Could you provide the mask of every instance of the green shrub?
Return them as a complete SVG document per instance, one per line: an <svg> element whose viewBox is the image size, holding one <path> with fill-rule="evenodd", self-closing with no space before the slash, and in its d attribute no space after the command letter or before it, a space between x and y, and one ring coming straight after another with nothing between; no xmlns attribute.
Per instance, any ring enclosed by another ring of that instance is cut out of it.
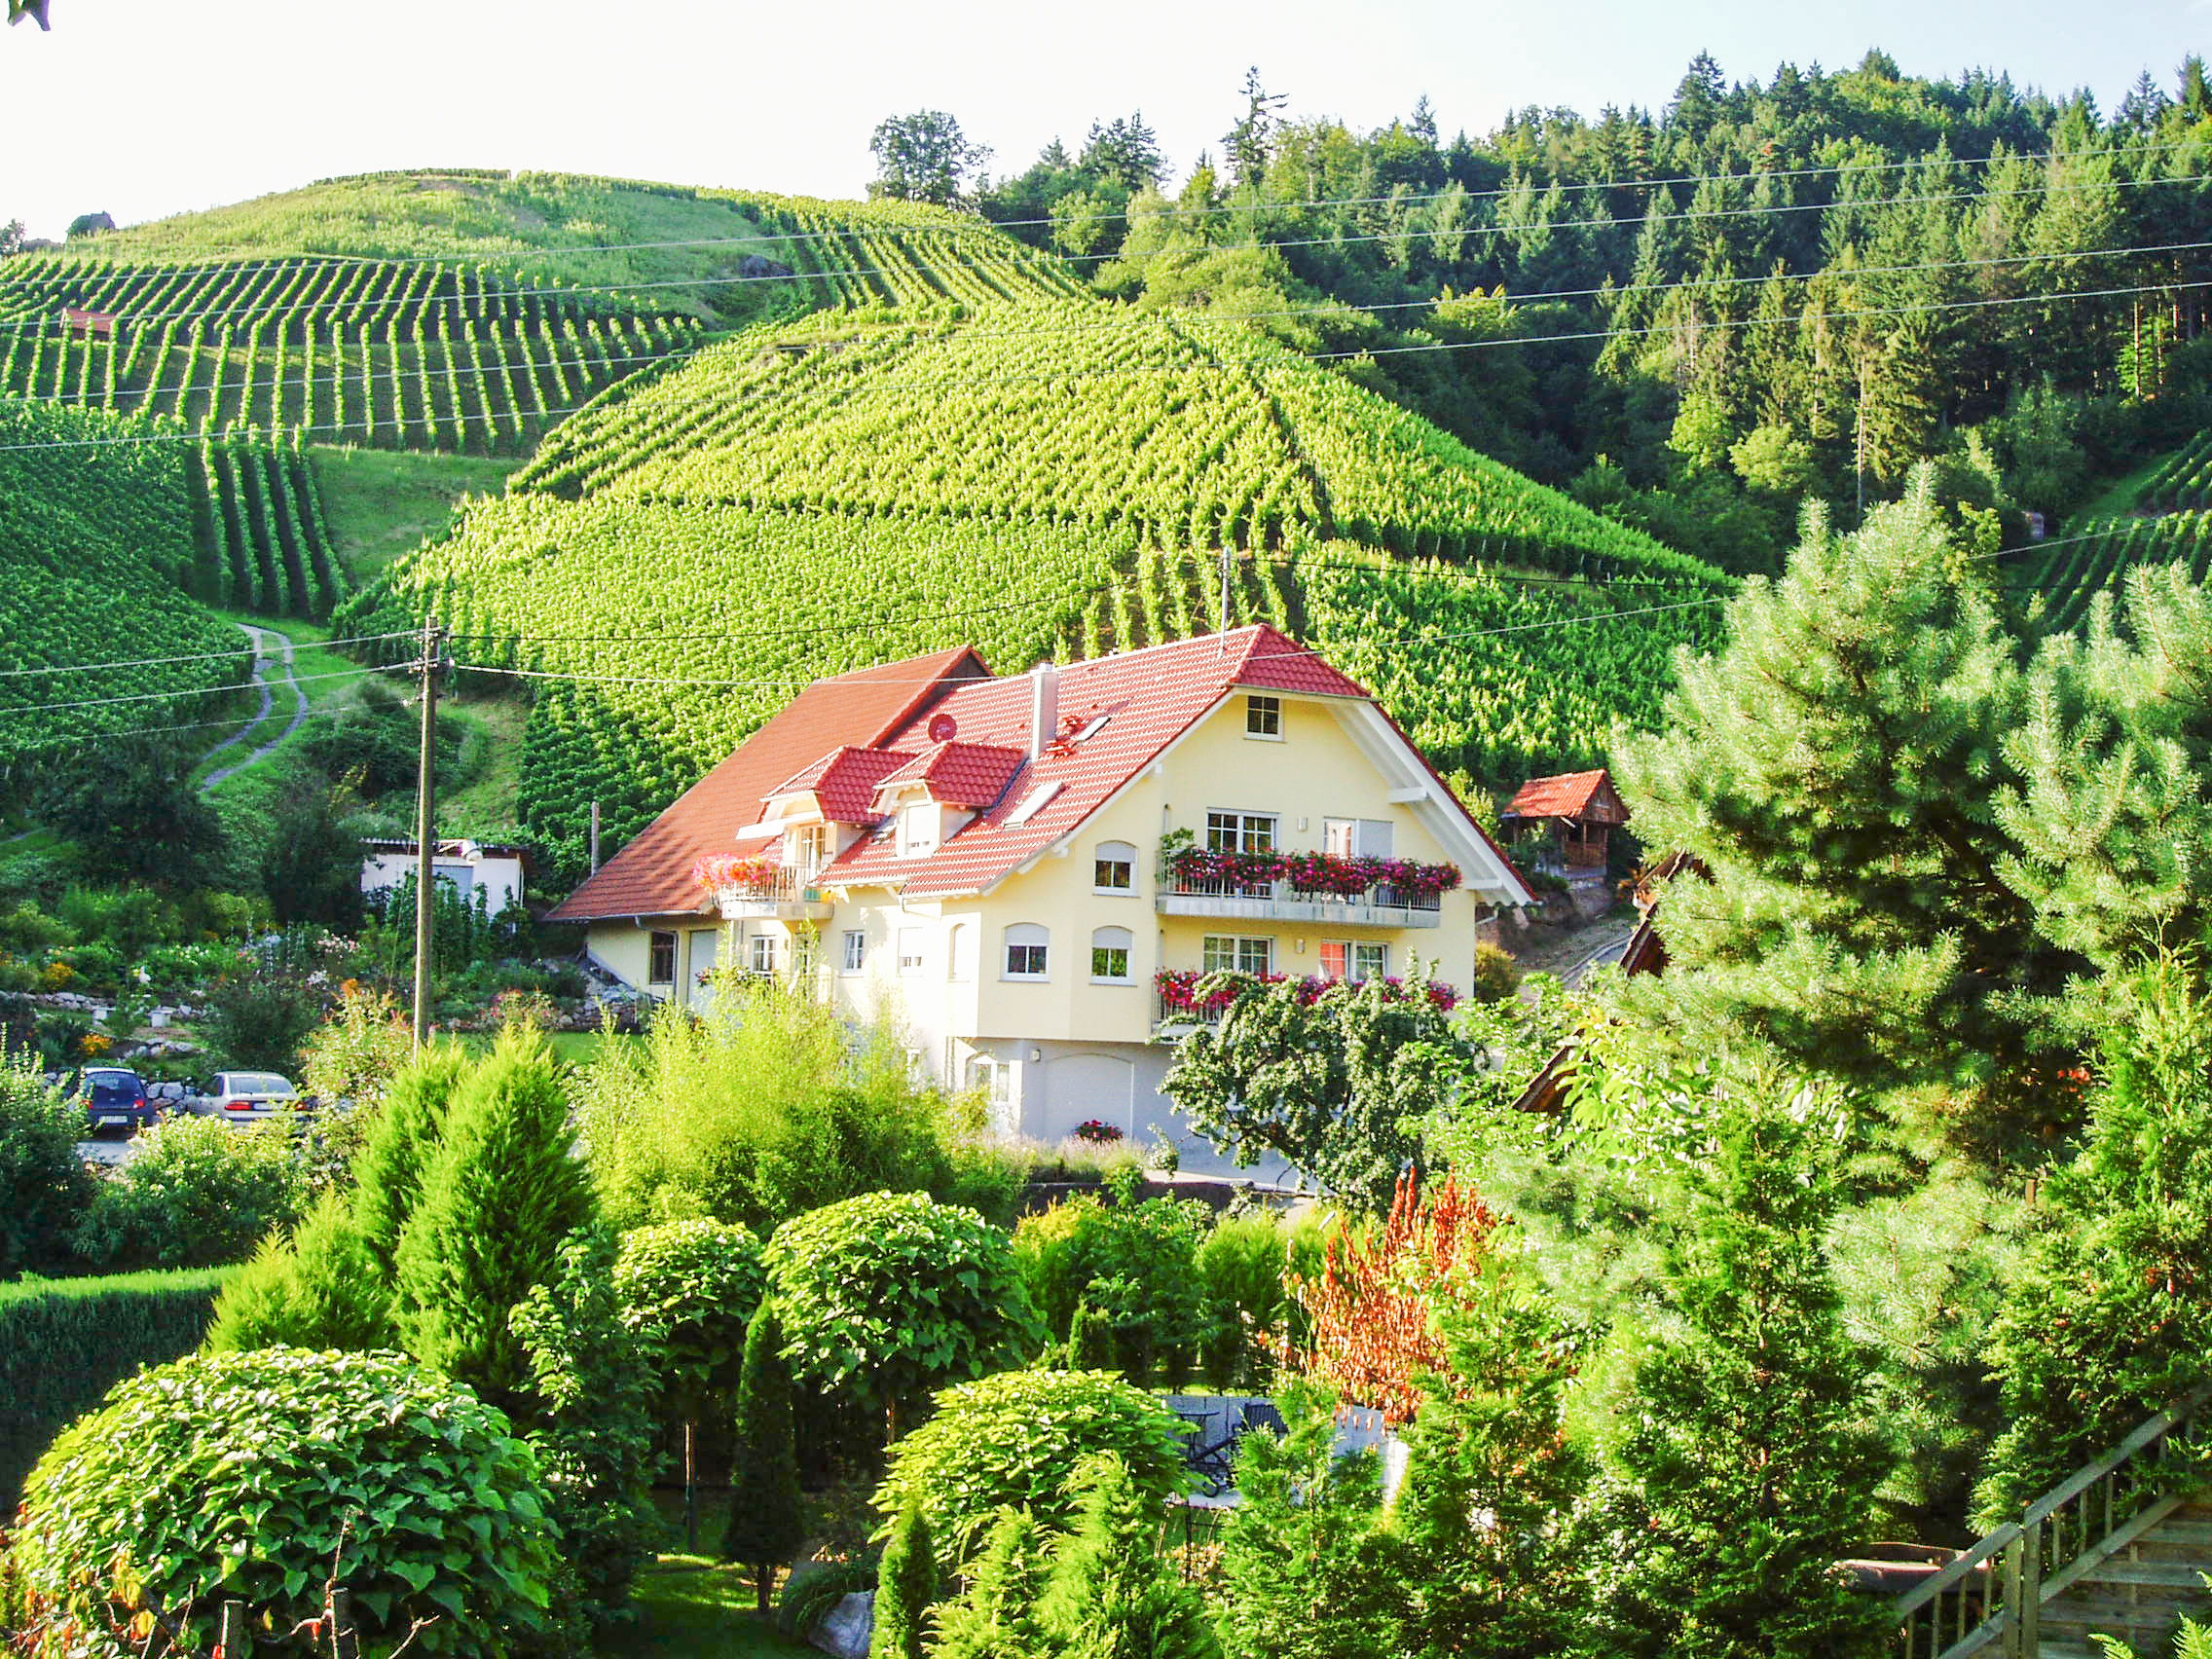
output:
<svg viewBox="0 0 2212 1659"><path fill-rule="evenodd" d="M1076 1308L1088 1307L1114 1329L1116 1364L1137 1382L1149 1381L1160 1361L1165 1360L1174 1382L1214 1330L1214 1319L1198 1259L1210 1219L1200 1203L1163 1199L1107 1204L1085 1195L1054 1205L1042 1215L1025 1218L1015 1232L1014 1254L1030 1296L1053 1339L1071 1336Z"/></svg>
<svg viewBox="0 0 2212 1659"><path fill-rule="evenodd" d="M1002 1511L974 1567L966 1594L937 1610L938 1638L932 1659L1029 1659L1051 1650L1034 1613L1048 1579L1051 1563L1051 1536L1026 1510Z"/></svg>
<svg viewBox="0 0 2212 1659"><path fill-rule="evenodd" d="M875 1588L879 1567L876 1557L868 1556L794 1573L786 1583L777 1607L777 1626L786 1634L801 1641L848 1595L870 1592Z"/></svg>
<svg viewBox="0 0 2212 1659"><path fill-rule="evenodd" d="M969 1209L936 1204L924 1194L877 1193L855 1198L787 1221L768 1241L763 1257L797 1374L829 1389L850 1388L886 1408L895 1440L903 1409L935 1384L982 1374L1019 1351L1034 1328L1007 1235Z"/></svg>
<svg viewBox="0 0 2212 1659"><path fill-rule="evenodd" d="M91 1263L115 1270L182 1268L230 1264L243 1260L269 1231L293 1223L307 1199L306 1181L289 1125L279 1122L240 1127L214 1118L176 1118L142 1135L134 1158L103 1182L74 1236L78 1252Z"/></svg>
<svg viewBox="0 0 2212 1659"><path fill-rule="evenodd" d="M1132 1659L1217 1659L1221 1649L1197 1593L1160 1553L1163 1517L1160 1500L1111 1453L1087 1460L1071 1491L1078 1509L1073 1533L1056 1554L1052 1571L1038 1604L1038 1622L1058 1652L1071 1655L1125 1655Z"/></svg>
<svg viewBox="0 0 2212 1659"><path fill-rule="evenodd" d="M502 1655L546 1628L549 1586L558 1559L534 1458L498 1415L461 1385L392 1355L323 1354L283 1348L188 1358L133 1377L60 1437L31 1475L15 1545L31 1590L51 1601L93 1653L123 1653L104 1634L119 1563L142 1580L145 1604L182 1624L179 1651L208 1652L221 1601L237 1597L283 1631L317 1612L335 1560L358 1619L364 1650L389 1649L422 1618L415 1647L428 1655Z"/></svg>
<svg viewBox="0 0 2212 1659"><path fill-rule="evenodd" d="M1043 1523L1058 1526L1073 1513L1068 1490L1084 1458L1107 1452L1118 1456L1136 1486L1157 1502L1183 1488L1185 1459L1184 1427L1176 1417L1154 1398L1108 1372L1012 1371L940 1392L935 1415L892 1449L888 1473L876 1495L877 1508L889 1517L915 1503L927 1513L947 1566L958 1567L972 1557L999 1509L1026 1507Z"/></svg>
<svg viewBox="0 0 2212 1659"><path fill-rule="evenodd" d="M1256 1339L1266 1334L1280 1335L1285 1311L1284 1278L1290 1236L1280 1217L1270 1209L1221 1217L1198 1250L1198 1266L1212 1309L1213 1331L1204 1347L1205 1382L1217 1388L1264 1384L1272 1374L1272 1363Z"/></svg>
<svg viewBox="0 0 2212 1659"><path fill-rule="evenodd" d="M709 1399L733 1385L747 1351L748 1330L760 1304L763 1276L758 1240L741 1226L698 1219L632 1230L622 1235L614 1280L625 1328L655 1345L662 1382L686 1416L695 1417Z"/></svg>
<svg viewBox="0 0 2212 1659"><path fill-rule="evenodd" d="M336 1010L305 1040L301 1050L301 1085L303 1091L326 1103L350 1102L357 1111L382 1107L394 1079L415 1056L411 1016L390 995L353 987L343 994Z"/></svg>
<svg viewBox="0 0 2212 1659"><path fill-rule="evenodd" d="M896 1518L879 1567L868 1659L924 1659L928 1650L929 1611L938 1595L939 1577L932 1536L923 1510L911 1504Z"/></svg>
<svg viewBox="0 0 2212 1659"><path fill-rule="evenodd" d="M94 1406L110 1386L141 1365L165 1363L189 1353L201 1344L229 1269L55 1280L29 1280L0 1287L0 1514L12 1513L20 1481L60 1429Z"/></svg>
<svg viewBox="0 0 2212 1659"><path fill-rule="evenodd" d="M202 1034L217 1063L230 1068L295 1073L302 1049L325 1016L328 998L309 975L287 965L258 961L224 978L207 997Z"/></svg>
<svg viewBox="0 0 2212 1659"><path fill-rule="evenodd" d="M66 1240L93 1197L93 1180L78 1155L75 1144L86 1128L83 1105L65 1099L46 1085L31 1054L0 1054L0 1279L62 1265L66 1257Z"/></svg>
<svg viewBox="0 0 2212 1659"><path fill-rule="evenodd" d="M736 1411L731 1514L723 1541L723 1556L750 1567L755 1573L759 1612L768 1612L775 1568L790 1560L806 1536L798 1478L792 1381L782 1353L783 1330L772 1303L761 1303L747 1331Z"/></svg>
<svg viewBox="0 0 2212 1659"><path fill-rule="evenodd" d="M359 1351L391 1346L388 1294L351 1217L346 1196L336 1191L324 1193L294 1231L266 1235L250 1260L231 1278L218 1301L206 1344L209 1351L240 1351L279 1346Z"/></svg>

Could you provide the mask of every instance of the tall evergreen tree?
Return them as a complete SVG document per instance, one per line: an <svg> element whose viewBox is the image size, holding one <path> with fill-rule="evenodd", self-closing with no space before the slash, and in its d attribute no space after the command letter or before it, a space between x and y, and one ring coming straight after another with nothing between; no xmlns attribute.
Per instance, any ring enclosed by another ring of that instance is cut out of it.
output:
<svg viewBox="0 0 2212 1659"><path fill-rule="evenodd" d="M792 1378L782 1352L785 1338L772 1302L762 1301L748 1328L736 1404L731 1513L722 1547L724 1557L750 1567L755 1576L759 1612L768 1613L776 1567L789 1562L805 1538L805 1522L798 1479Z"/></svg>
<svg viewBox="0 0 2212 1659"><path fill-rule="evenodd" d="M904 1509L895 1522L879 1564L873 1626L867 1659L926 1659L929 1649L930 1609L940 1588L934 1544L924 1512L918 1502Z"/></svg>
<svg viewBox="0 0 2212 1659"><path fill-rule="evenodd" d="M535 1287L555 1279L565 1239L593 1215L594 1202L584 1166L573 1155L566 1095L553 1057L540 1037L510 1026L461 1083L448 1111L442 1148L424 1175L422 1196L402 1234L397 1262L397 1324L406 1348L414 1357L476 1387L485 1397L510 1411L522 1409L530 1372L521 1341L511 1326L511 1312Z"/></svg>
<svg viewBox="0 0 2212 1659"><path fill-rule="evenodd" d="M1157 1504L1138 1488L1120 1457L1106 1453L1091 1461L1078 1478L1083 1490L1075 1530L1059 1552L1039 1607L1039 1622L1069 1659L1217 1659L1221 1648L1196 1593L1159 1556L1162 1518Z"/></svg>
<svg viewBox="0 0 2212 1659"><path fill-rule="evenodd" d="M1036 1618L1036 1607L1051 1571L1049 1535L1026 1509L1006 1510L991 1529L983 1550L972 1569L967 1594L937 1610L938 1634L930 1659L1040 1659L1051 1649Z"/></svg>
<svg viewBox="0 0 2212 1659"><path fill-rule="evenodd" d="M424 1051L395 1076L355 1167L354 1219L374 1262L387 1281L393 1273L401 1233L421 1195L425 1172L437 1156L448 1106L469 1066L467 1056L458 1044L442 1044Z"/></svg>

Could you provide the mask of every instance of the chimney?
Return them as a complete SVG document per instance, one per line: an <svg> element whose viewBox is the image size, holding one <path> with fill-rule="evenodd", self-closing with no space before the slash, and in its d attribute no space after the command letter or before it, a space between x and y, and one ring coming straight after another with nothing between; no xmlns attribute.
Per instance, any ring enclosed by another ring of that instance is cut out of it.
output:
<svg viewBox="0 0 2212 1659"><path fill-rule="evenodd" d="M1040 759L1057 732L1057 669L1055 664L1046 661L1031 671L1031 712L1028 756L1032 762Z"/></svg>

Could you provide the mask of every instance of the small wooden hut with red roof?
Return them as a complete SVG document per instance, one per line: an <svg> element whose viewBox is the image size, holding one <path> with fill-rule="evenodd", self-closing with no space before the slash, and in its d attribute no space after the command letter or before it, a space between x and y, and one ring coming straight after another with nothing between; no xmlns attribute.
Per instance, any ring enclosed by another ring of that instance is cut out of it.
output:
<svg viewBox="0 0 2212 1659"><path fill-rule="evenodd" d="M1522 787L1500 816L1509 840L1536 826L1549 827L1549 848L1539 863L1549 865L1570 879L1601 879L1607 866L1610 830L1629 823L1630 810L1611 783L1607 769L1532 779Z"/></svg>

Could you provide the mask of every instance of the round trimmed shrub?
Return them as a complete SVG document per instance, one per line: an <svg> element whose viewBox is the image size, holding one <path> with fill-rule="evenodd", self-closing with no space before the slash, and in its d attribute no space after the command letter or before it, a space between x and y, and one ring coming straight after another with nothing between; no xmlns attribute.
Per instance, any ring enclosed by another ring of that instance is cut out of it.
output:
<svg viewBox="0 0 2212 1659"><path fill-rule="evenodd" d="M734 1385L744 1352L748 1327L761 1300L764 1277L759 1243L745 1227L704 1218L643 1227L623 1233L613 1278L624 1327L659 1346L661 1374L678 1399L694 1412L713 1392Z"/></svg>
<svg viewBox="0 0 2212 1659"><path fill-rule="evenodd" d="M895 1438L901 1407L940 1383L978 1376L1014 1357L1033 1333L1034 1320L1013 1256L1011 1236L971 1209L936 1203L925 1194L875 1193L794 1217L778 1228L762 1255L785 1329L788 1354L800 1376L827 1388L850 1387L890 1409Z"/></svg>
<svg viewBox="0 0 2212 1659"><path fill-rule="evenodd" d="M281 1631L317 1614L335 1557L367 1650L397 1644L417 1619L435 1619L417 1634L415 1648L429 1655L499 1655L552 1628L546 1608L558 1553L533 1454L473 1392L393 1354L351 1354L282 1348L197 1355L129 1378L57 1438L29 1478L14 1547L28 1592L53 1607L92 1653L123 1654L109 1632L138 1605L186 1621L179 1651L211 1652L222 1600L237 1597Z"/></svg>
<svg viewBox="0 0 2212 1659"><path fill-rule="evenodd" d="M1158 1502L1184 1488L1185 1427L1174 1413L1111 1371L1030 1370L1005 1373L939 1392L936 1415L896 1445L874 1504L889 1518L918 1503L947 1567L959 1568L977 1552L1001 1509L1023 1508L1047 1526L1063 1526L1076 1512L1075 1474L1084 1459L1105 1452L1119 1456L1139 1492Z"/></svg>

